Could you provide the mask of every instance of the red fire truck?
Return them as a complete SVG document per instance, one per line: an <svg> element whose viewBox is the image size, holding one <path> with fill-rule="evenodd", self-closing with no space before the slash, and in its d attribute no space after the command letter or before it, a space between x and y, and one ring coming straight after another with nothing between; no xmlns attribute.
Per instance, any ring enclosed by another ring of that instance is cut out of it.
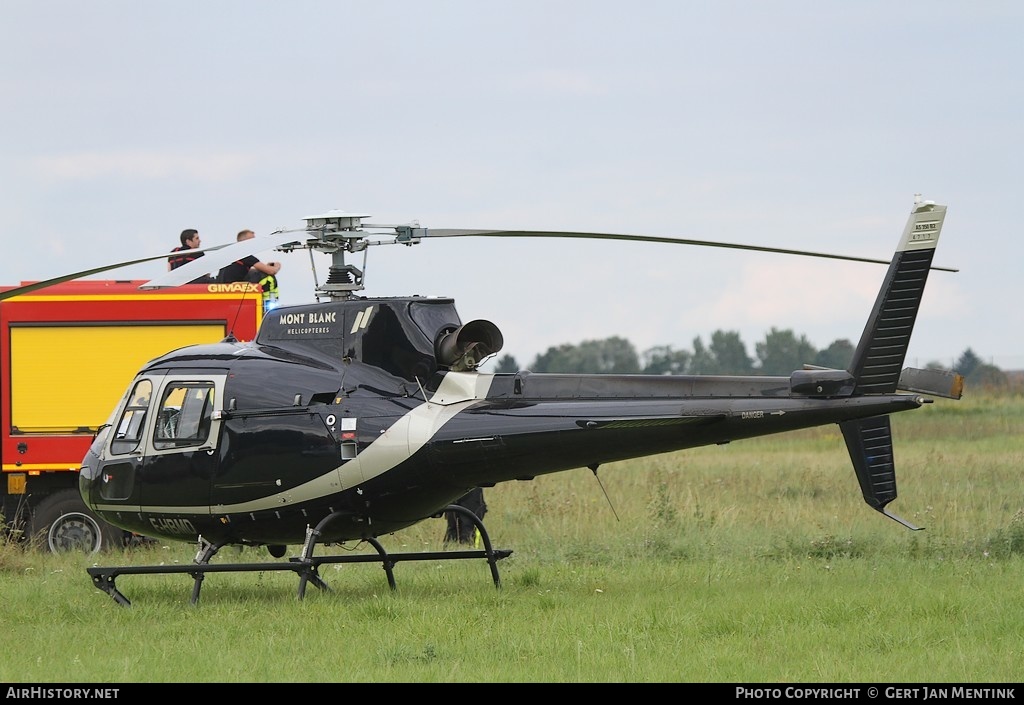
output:
<svg viewBox="0 0 1024 705"><path fill-rule="evenodd" d="M263 317L263 296L258 284L188 284L171 289L141 290L142 281L80 280L59 284L0 301L0 455L3 477L0 486L0 519L9 540L33 540L52 551L79 549L90 551L119 546L134 538L96 518L83 503L78 490L78 470L95 433L106 421L138 369L147 361L169 351L189 344L215 342L232 335L240 341L253 340Z"/></svg>

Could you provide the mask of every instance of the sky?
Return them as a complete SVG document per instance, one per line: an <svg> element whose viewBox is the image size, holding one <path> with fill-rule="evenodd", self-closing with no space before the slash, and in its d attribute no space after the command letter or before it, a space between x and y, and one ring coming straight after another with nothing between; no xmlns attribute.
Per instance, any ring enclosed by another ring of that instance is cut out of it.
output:
<svg viewBox="0 0 1024 705"><path fill-rule="evenodd" d="M183 228L198 228L205 247L230 242L241 228L263 236L334 208L372 215L368 222L458 228L600 232L700 239L890 259L916 196L949 206L934 264L960 271L931 273L906 363L953 365L966 349L1004 369L1024 369L1024 239L1008 222L1024 184L1024 46L1019 37L1024 5L1018 2L833 1L537 0L498 3L469 0L276 1L0 0L0 218L4 224L0 286L39 280L170 251ZM658 345L685 351L717 330L738 332L751 355L770 329L791 330L821 350L837 339L858 340L886 270L882 265L662 244L557 239L452 238L369 250L365 266L365 296L437 295L454 297L463 322L485 318L501 329L505 349L524 368L549 347L620 335L642 351ZM281 303L309 303L329 264L328 256L266 251L259 258L281 261ZM151 279L166 271L161 261L113 270L101 278Z"/></svg>

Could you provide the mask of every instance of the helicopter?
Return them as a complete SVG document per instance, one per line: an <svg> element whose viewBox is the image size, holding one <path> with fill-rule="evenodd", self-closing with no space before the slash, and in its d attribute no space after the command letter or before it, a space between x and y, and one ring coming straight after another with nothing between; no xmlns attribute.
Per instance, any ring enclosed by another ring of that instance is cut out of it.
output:
<svg viewBox="0 0 1024 705"><path fill-rule="evenodd" d="M317 302L267 309L255 339L186 346L153 359L139 371L107 421L96 434L80 468L80 492L88 508L109 524L147 537L198 544L191 565L89 567L92 583L122 605L131 605L115 584L125 574L180 573L193 577L193 604L207 573L288 570L298 575L300 598L309 584L329 590L318 569L327 563L380 561L394 590L393 564L409 560L485 559L499 587L498 563L513 551L494 548L480 517L453 502L470 490L585 467L596 473L606 463L831 424L841 429L864 500L873 509L911 530L920 529L887 509L897 495L890 414L919 408L937 396L960 399L964 378L953 371L902 368L929 273L932 263L947 207L917 197L891 261L699 240L582 232L428 229L417 224L377 226L364 222L368 215L337 210L304 218L306 227L201 250L208 255L145 283L142 288L174 287L242 256L271 249L328 252L332 259L327 279L316 287ZM445 237L601 238L734 248L889 264L849 367L836 369L805 365L788 376L624 375L513 372L485 373L478 368L505 345L499 327L483 318L462 323L452 297L362 297L366 256L371 245L414 245ZM459 512L480 531L481 549L389 554L378 539L448 511ZM285 561L212 562L221 549L228 545L266 547L273 559L283 558L290 546L301 546L300 555ZM376 554L315 555L317 545L366 542ZM77 276L70 275L3 293L5 297ZM362 253L362 268L345 259Z"/></svg>

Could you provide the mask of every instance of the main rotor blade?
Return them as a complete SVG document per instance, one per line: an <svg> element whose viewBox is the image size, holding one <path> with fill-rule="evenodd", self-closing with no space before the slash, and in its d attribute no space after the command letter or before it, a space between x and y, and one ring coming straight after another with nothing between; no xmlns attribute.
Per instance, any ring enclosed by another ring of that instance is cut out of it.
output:
<svg viewBox="0 0 1024 705"><path fill-rule="evenodd" d="M166 260L171 254L163 253L133 260L125 261L63 275L58 277L34 282L0 292L0 301L17 296L30 293L53 285L112 270L137 264L159 260ZM208 251L215 250L228 246L220 245L204 249Z"/></svg>
<svg viewBox="0 0 1024 705"><path fill-rule="evenodd" d="M215 273L224 266L253 254L273 249L283 245L298 242L296 232L307 233L303 231L284 231L205 249L189 250L190 253L218 251L216 253L203 256L151 280L140 286L140 289L151 289L175 287L186 283L207 273Z"/></svg>
<svg viewBox="0 0 1024 705"><path fill-rule="evenodd" d="M450 237L519 237L597 239L713 247L880 264L890 264L887 260L800 250L714 241L643 235L565 231L495 230L462 229L428 229L423 239ZM252 254L307 240L316 236L303 229L281 231L243 241L196 249L191 252L207 255L143 284L141 289L153 289L179 286L207 273L215 271L232 262ZM61 283L133 265L170 258L171 253L164 253L75 272L0 291L0 301ZM959 272L954 268L932 266L933 271Z"/></svg>
<svg viewBox="0 0 1024 705"><path fill-rule="evenodd" d="M563 231L488 230L456 229L428 229L425 239L437 237L470 237L474 236L493 237L542 237L615 240L626 241L639 241L672 244L714 247L783 254L882 264L890 265L890 260L877 259L790 249L712 241L654 236L622 234ZM931 269L942 271L955 272L960 270L946 267L931 267Z"/></svg>
<svg viewBox="0 0 1024 705"><path fill-rule="evenodd" d="M282 231L244 241L223 244L191 250L193 254L202 252L206 255L148 282L140 287L144 289L179 286L188 282L208 272L215 272L225 265L245 256L302 240L296 237L296 233L307 233L304 229L300 231ZM169 252L105 265L23 285L0 292L0 301L33 292L53 285L137 264L167 259L174 254Z"/></svg>

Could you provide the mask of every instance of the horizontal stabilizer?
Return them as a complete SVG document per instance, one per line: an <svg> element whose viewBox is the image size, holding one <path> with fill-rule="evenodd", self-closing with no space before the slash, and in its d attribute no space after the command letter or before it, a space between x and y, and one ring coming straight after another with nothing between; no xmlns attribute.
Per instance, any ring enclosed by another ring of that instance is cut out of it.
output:
<svg viewBox="0 0 1024 705"><path fill-rule="evenodd" d="M887 415L862 419L839 422L865 500L869 506L910 529L915 530L921 529L885 510L886 505L897 497L896 481L890 421Z"/></svg>
<svg viewBox="0 0 1024 705"><path fill-rule="evenodd" d="M963 391L964 377L956 372L937 369L927 369L905 368L900 375L897 386L898 390L930 394L951 399L960 399Z"/></svg>

